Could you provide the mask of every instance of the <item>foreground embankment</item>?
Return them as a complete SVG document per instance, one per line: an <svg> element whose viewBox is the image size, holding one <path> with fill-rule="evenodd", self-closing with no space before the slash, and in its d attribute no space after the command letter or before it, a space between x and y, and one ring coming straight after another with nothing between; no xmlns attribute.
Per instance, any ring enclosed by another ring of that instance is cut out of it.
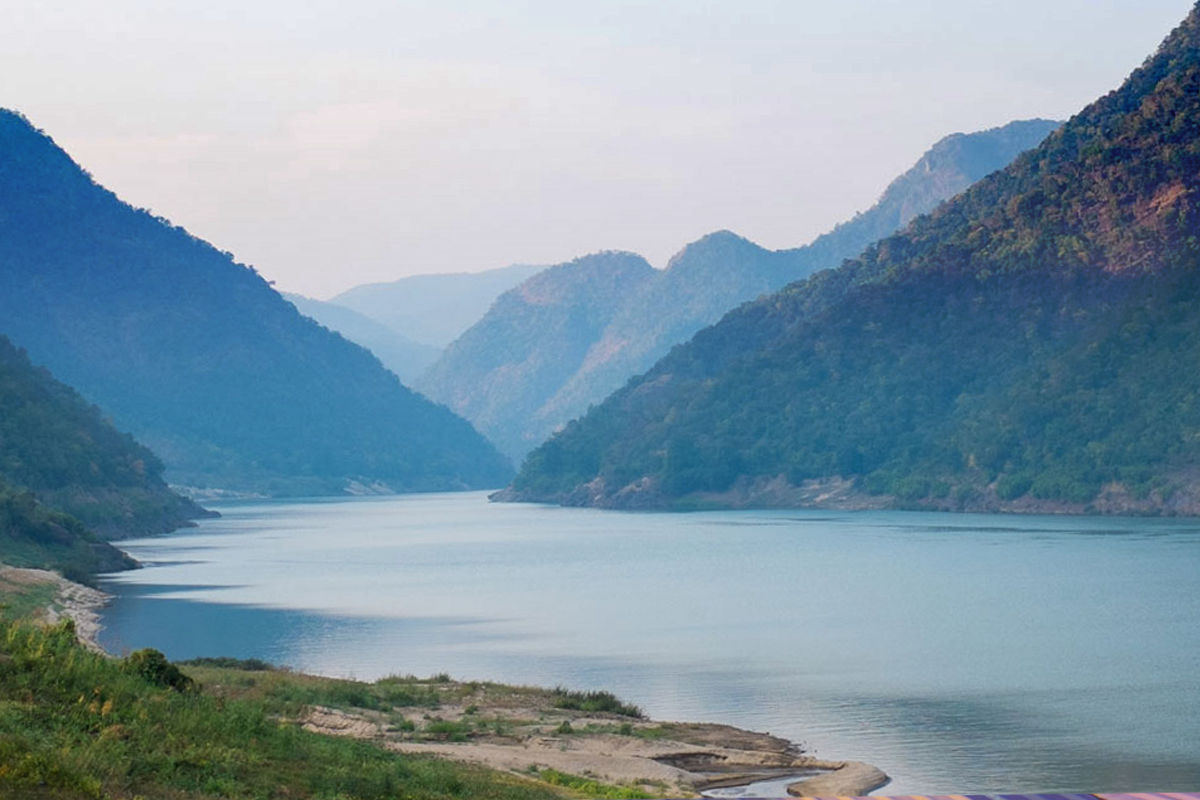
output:
<svg viewBox="0 0 1200 800"><path fill-rule="evenodd" d="M171 791L186 797L223 796L261 784L264 775L285 768L298 789L314 782L321 767L334 774L367 747L373 776L370 792L360 793L333 780L346 797L370 797L380 787L395 785L415 765L472 792L424 792L423 796L545 797L550 796L625 797L693 796L708 789L797 776L789 791L798 795L862 795L886 782L888 776L868 764L815 759L784 739L722 725L657 722L606 692L576 692L434 678L393 677L367 683L293 673L259 662L216 658L174 665L147 651L121 659L104 656L95 642L104 594L46 571L0 567L0 593L8 614L38 621L7 623L0 656L10 668L0 678L0 705L10 704L22 718L11 743L17 749L0 757L0 786L53 785L48 798ZM261 752L278 737L314 737L293 745L308 761L302 769L293 762L301 755ZM192 755L211 753L185 769ZM123 775L142 775L130 784Z"/></svg>

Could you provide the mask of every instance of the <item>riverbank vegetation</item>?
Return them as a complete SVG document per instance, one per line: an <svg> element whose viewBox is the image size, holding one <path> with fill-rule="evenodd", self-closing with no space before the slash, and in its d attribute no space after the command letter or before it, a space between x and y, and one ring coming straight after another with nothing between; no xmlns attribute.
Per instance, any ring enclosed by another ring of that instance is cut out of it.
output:
<svg viewBox="0 0 1200 800"><path fill-rule="evenodd" d="M171 665L152 651L140 651L123 660L111 659L80 646L70 620L51 627L11 620L0 623L0 795L27 798L393 798L548 798L590 796L588 792L434 758L393 753L369 741L318 734L304 729L295 719L305 703L313 700L359 702L345 688L358 685L376 706L385 702L397 682L367 685L285 673ZM226 682L213 687L206 682L217 676Z"/></svg>

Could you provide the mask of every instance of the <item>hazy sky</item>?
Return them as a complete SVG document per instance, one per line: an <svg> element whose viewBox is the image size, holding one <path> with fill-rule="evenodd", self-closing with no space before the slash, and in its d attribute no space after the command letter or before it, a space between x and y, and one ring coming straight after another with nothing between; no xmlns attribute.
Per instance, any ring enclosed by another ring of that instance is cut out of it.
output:
<svg viewBox="0 0 1200 800"><path fill-rule="evenodd" d="M324 297L356 284L425 272L476 271L515 262L556 263L597 249L634 249L659 267L681 246L714 229L729 228L772 248L799 245L872 203L884 186L941 136L1036 116L1065 118L1121 81L1190 10L1192 0L689 0L685 2L281 0L113 0L53 3L0 1L0 104L21 110L121 198L167 217L256 267L281 288Z"/></svg>

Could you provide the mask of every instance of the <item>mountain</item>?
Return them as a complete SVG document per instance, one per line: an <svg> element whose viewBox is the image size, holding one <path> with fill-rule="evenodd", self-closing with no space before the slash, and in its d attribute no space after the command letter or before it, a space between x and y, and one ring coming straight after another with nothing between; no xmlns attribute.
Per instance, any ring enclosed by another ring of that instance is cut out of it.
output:
<svg viewBox="0 0 1200 800"><path fill-rule="evenodd" d="M895 179L872 207L805 246L789 250L769 251L727 231L711 234L685 247L658 277L633 296L592 348L579 371L546 403L547 415L561 424L581 414L666 355L673 346L685 342L699 330L719 320L728 310L823 268L833 267L861 253L869 244L900 229L918 214L927 212L1043 140L1060 122L1036 119L969 134L956 133L939 141L902 175Z"/></svg>
<svg viewBox="0 0 1200 800"><path fill-rule="evenodd" d="M655 271L641 256L620 252L602 252L546 269L501 295L483 318L449 346L443 355L418 383L420 389L474 422L509 457L518 459L550 433L558 420L544 418L542 403L574 373L627 294L654 276Z"/></svg>
<svg viewBox="0 0 1200 800"><path fill-rule="evenodd" d="M330 299L333 303L351 309L384 325L408 339L440 351L482 317L499 296L546 267L520 264L476 273L432 274L411 276L391 282L359 285Z"/></svg>
<svg viewBox="0 0 1200 800"><path fill-rule="evenodd" d="M1008 165L1021 153L1039 144L1063 122L1054 120L1032 119L1014 121L1002 126L973 133L954 133L938 141L907 171L892 181L874 205L803 247L790 251L800 263L799 271L806 275L824 268L836 267L844 260L858 255L869 245L903 228L916 217L934 210L940 203L960 193L982 178Z"/></svg>
<svg viewBox="0 0 1200 800"><path fill-rule="evenodd" d="M405 384L409 384L435 361L440 353L439 349L413 341L382 324L351 309L329 302L317 300L296 294L284 293L283 297L293 304L302 314L370 351Z"/></svg>
<svg viewBox="0 0 1200 800"><path fill-rule="evenodd" d="M1118 89L1086 108L1030 152L836 270L827 270L729 313L530 455L506 498L624 507L731 505L898 505L937 508L1073 511L1199 513L1200 501L1200 272L1200 4L1151 58Z"/></svg>
<svg viewBox="0 0 1200 800"><path fill-rule="evenodd" d="M1032 119L973 134L952 134L934 145L913 167L890 184L875 206L804 247L780 251L767 250L729 231L718 231L688 245L672 258L665 270L638 275L598 299L604 306L588 316L588 327L558 333L571 339L569 348L543 333L543 320L513 304L497 305L462 338L471 344L449 347L429 373L416 381L419 389L469 418L516 463L548 436L654 364L662 356L737 305L782 287L791 281L860 253L871 242L896 230L912 218L1012 160L1021 151L1038 143L1060 123ZM530 384L516 381L532 360L541 363L539 379ZM555 280L566 281L579 272L562 271Z"/></svg>
<svg viewBox="0 0 1200 800"><path fill-rule="evenodd" d="M304 317L253 270L165 220L129 206L95 182L46 136L17 113L4 111L0 121L0 329L60 379L73 386L161 456L173 483L271 493L330 493L361 484L398 491L497 486L511 474L509 465L468 423L407 389L368 352Z"/></svg>
<svg viewBox="0 0 1200 800"><path fill-rule="evenodd" d="M75 392L29 362L26 354L0 335L0 562L20 566L52 567L79 574L128 566L131 560L93 534L92 529L110 536L153 534L172 530L207 512L169 490L161 477L163 466L154 455L128 435L119 432Z"/></svg>

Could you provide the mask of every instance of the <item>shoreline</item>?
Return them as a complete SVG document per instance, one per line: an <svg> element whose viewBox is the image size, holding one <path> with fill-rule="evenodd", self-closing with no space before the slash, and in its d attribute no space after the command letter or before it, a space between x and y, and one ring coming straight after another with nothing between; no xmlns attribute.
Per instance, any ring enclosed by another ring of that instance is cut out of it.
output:
<svg viewBox="0 0 1200 800"><path fill-rule="evenodd" d="M495 726L496 733L458 741L428 741L418 733L407 733L416 717L408 717L398 726L393 716L362 709L350 710L314 705L300 721L310 731L371 741L395 752L442 757L526 776L548 771L578 776L663 797L700 796L709 789L736 787L798 773L820 772L787 785L790 796L864 796L891 781L882 770L864 762L831 760L807 755L795 744L782 738L715 723L675 723L625 717L611 713L579 712L543 704L550 691L485 684L482 690L450 681L438 687L448 696L460 695L457 700L440 705L434 721L453 726L480 720L483 726Z"/></svg>
<svg viewBox="0 0 1200 800"><path fill-rule="evenodd" d="M347 710L315 705L297 722L308 731L371 741L393 752L436 756L528 777L544 769L625 786L640 786L674 796L697 795L708 789L738 786L778 776L783 772L820 772L788 786L793 796L864 796L891 780L882 770L863 762L822 759L807 755L796 744L778 737L715 723L681 723L628 717L610 713L589 713L554 707L548 699L556 695L550 690L489 684L430 681L439 692L459 699L439 705L435 721L461 725L466 720L487 717L498 732L503 725L509 733L452 742L424 741L398 735L386 717L366 709ZM35 619L51 625L66 617L73 621L77 638L86 648L111 657L97 642L102 625L100 611L113 596L46 570L0 566L0 583L32 590L53 587L52 600L32 613ZM320 677L284 671L302 681Z"/></svg>
<svg viewBox="0 0 1200 800"><path fill-rule="evenodd" d="M108 655L99 644L98 638L102 625L99 612L112 598L105 592L67 579L56 572L40 569L15 567L0 564L0 582L19 587L55 586L55 592L49 604L42 607L33 615L35 619L52 625L67 617L74 623L76 635L81 644L93 651Z"/></svg>
<svg viewBox="0 0 1200 800"><path fill-rule="evenodd" d="M871 494L861 487L856 479L837 476L810 479L794 484L781 476L740 477L731 488L720 492L698 491L676 496L664 493L657 480L646 477L620 488L611 487L600 477L566 491L539 493L514 489L512 485L488 494L489 503L523 503L630 512L759 511L764 510L889 511L908 511L981 514L1048 515L1071 517L1200 517L1200 478L1176 488L1170 497L1157 492L1138 498L1120 483L1105 484L1093 500L1082 502L1036 498L1028 494L1008 500L999 497L994 486L964 484L970 491L967 497L956 500L950 494L905 500L889 494Z"/></svg>

